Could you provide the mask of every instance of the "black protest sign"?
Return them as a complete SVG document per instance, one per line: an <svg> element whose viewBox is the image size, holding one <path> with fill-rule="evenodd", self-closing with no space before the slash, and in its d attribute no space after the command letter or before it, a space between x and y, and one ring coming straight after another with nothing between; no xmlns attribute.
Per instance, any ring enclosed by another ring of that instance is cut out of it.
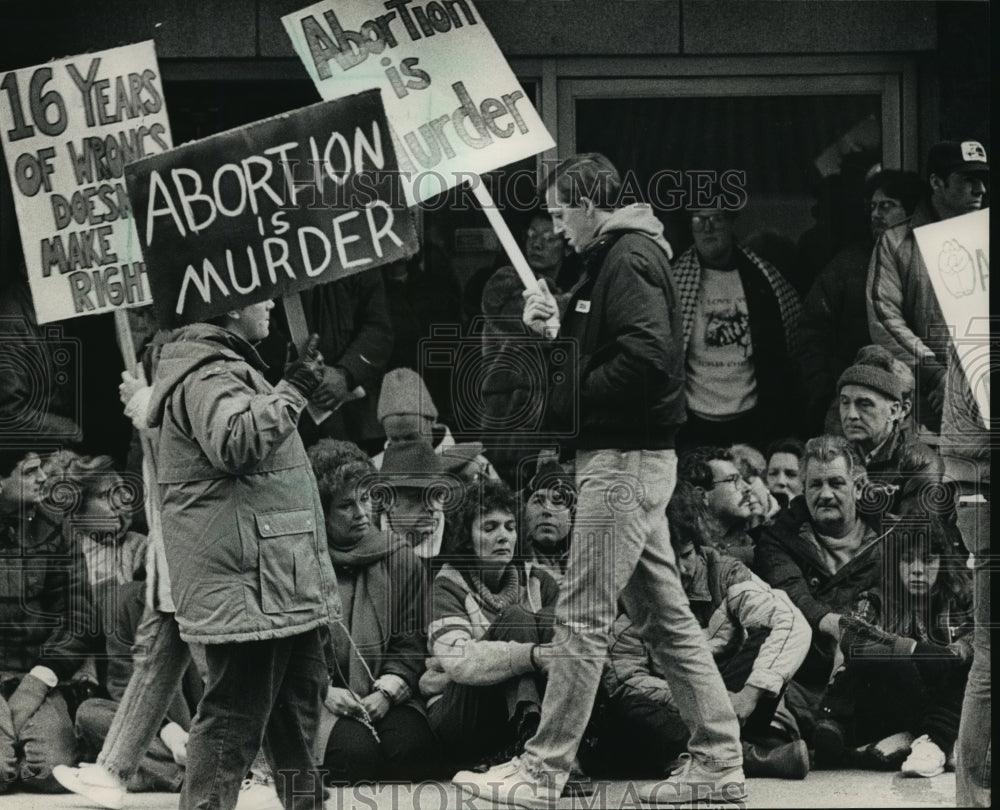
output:
<svg viewBox="0 0 1000 810"><path fill-rule="evenodd" d="M399 182L397 163L379 91L374 90L332 101L324 102L185 145L127 166L126 180L160 325L171 327L200 320L267 299L280 297L411 256L419 245Z"/></svg>

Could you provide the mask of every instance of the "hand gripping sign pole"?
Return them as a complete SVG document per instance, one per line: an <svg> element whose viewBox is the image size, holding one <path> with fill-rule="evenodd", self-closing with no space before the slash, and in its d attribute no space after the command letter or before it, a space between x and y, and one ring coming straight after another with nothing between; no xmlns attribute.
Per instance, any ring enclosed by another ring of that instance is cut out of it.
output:
<svg viewBox="0 0 1000 810"><path fill-rule="evenodd" d="M541 288L536 277L527 262L518 243L497 208L492 196L477 175L469 184L473 193L497 235L519 278L528 292L537 292ZM559 326L558 316L554 316L546 324L545 336L550 339L557 337Z"/></svg>

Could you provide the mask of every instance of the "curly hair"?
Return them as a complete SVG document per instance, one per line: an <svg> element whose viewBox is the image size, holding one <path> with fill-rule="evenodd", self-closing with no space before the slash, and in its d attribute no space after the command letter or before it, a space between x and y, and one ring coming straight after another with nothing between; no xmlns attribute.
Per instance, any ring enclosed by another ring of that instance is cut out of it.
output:
<svg viewBox="0 0 1000 810"><path fill-rule="evenodd" d="M680 457L678 469L678 479L707 490L712 489L714 474L709 464L711 460L729 461L734 463L734 454L728 449L716 446L704 446L693 449Z"/></svg>
<svg viewBox="0 0 1000 810"><path fill-rule="evenodd" d="M462 503L454 515L451 552L456 557L474 557L472 544L472 527L475 520L493 511L509 512L517 521L519 514L517 499L509 486L501 480L485 479L467 486L463 494Z"/></svg>
<svg viewBox="0 0 1000 810"><path fill-rule="evenodd" d="M336 492L346 486L357 482L375 472L375 467L369 456L354 443L349 441L324 438L309 448L307 454L315 476L323 508L327 509Z"/></svg>
<svg viewBox="0 0 1000 810"><path fill-rule="evenodd" d="M921 526L907 523L896 524L888 533L885 543L885 554L887 578L892 592L905 593L904 585L899 580L899 563L917 556L939 557L940 565L937 578L932 587L932 594L946 598L968 598L971 593L971 577L965 565L965 558L953 541L948 528L942 520L936 517L930 517Z"/></svg>

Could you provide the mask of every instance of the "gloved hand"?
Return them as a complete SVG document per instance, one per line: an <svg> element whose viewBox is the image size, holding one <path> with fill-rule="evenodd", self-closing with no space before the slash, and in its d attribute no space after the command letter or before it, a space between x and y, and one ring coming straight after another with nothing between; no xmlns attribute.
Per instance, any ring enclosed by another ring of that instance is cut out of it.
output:
<svg viewBox="0 0 1000 810"><path fill-rule="evenodd" d="M311 397L322 381L324 368L322 355L318 350L319 335L311 334L304 348L297 359L286 362L283 379L303 394L307 399Z"/></svg>
<svg viewBox="0 0 1000 810"><path fill-rule="evenodd" d="M8 701L14 732L19 736L23 727L33 716L44 701L50 690L44 682L31 674L26 674Z"/></svg>
<svg viewBox="0 0 1000 810"><path fill-rule="evenodd" d="M861 657L867 658L882 657L897 657L908 656L916 646L916 642L912 639L886 632L876 627L849 616L841 616L839 622L841 631L840 646L846 661Z"/></svg>
<svg viewBox="0 0 1000 810"><path fill-rule="evenodd" d="M332 410L345 401L350 399L352 395L348 385L346 373L343 369L324 365L321 383L312 395L311 400L315 405L325 410Z"/></svg>

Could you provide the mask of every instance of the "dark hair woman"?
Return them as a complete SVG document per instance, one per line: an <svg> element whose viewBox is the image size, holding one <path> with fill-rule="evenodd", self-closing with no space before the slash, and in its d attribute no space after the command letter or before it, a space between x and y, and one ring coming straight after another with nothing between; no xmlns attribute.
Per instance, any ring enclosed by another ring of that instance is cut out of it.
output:
<svg viewBox="0 0 1000 810"><path fill-rule="evenodd" d="M430 624L428 670L421 681L421 689L428 701L430 721L456 766L502 762L516 754L537 727L544 684L538 646L552 639L552 614L559 590L552 577L515 559L517 540L517 501L508 486L500 481L484 480L467 488L461 509L456 516L453 552L436 576L432 589L432 620Z"/></svg>
<svg viewBox="0 0 1000 810"><path fill-rule="evenodd" d="M962 555L955 553L947 527L934 518L917 525L897 525L886 538L883 585L859 595L853 616L842 618L840 647L847 663L830 687L816 732L817 754L834 764L850 757L850 747L857 746L858 765L901 770L905 775L930 777L942 773L956 741L964 692L972 657L971 583Z"/></svg>

